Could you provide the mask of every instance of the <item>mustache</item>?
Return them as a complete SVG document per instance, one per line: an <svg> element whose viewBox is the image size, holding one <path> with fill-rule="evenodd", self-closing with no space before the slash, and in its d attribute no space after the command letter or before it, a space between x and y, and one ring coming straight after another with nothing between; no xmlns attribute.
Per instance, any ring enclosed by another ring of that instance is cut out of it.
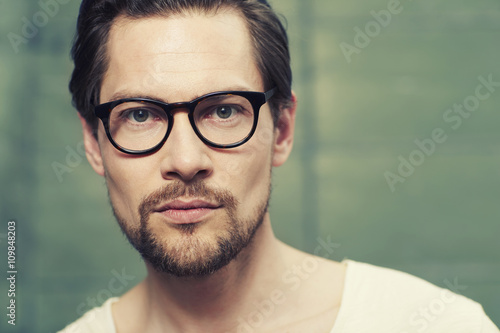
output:
<svg viewBox="0 0 500 333"><path fill-rule="evenodd" d="M174 182L166 185L148 195L142 199L138 209L141 221L146 222L149 216L159 204L169 201L173 201L181 197L188 198L193 198L205 200L216 204L222 206L228 210L230 214L234 211L238 203L237 199L232 194L230 191L211 187L201 180L186 184L178 180Z"/></svg>

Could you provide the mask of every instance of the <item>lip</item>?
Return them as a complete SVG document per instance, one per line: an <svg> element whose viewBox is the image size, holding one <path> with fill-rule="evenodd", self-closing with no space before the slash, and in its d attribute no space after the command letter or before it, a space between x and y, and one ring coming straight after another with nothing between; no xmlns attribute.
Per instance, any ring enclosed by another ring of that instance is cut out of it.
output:
<svg viewBox="0 0 500 333"><path fill-rule="evenodd" d="M155 212L159 213L165 217L173 224L191 224L200 222L210 214L222 206L215 204L202 200L195 200L187 201L175 200L162 205L155 210Z"/></svg>

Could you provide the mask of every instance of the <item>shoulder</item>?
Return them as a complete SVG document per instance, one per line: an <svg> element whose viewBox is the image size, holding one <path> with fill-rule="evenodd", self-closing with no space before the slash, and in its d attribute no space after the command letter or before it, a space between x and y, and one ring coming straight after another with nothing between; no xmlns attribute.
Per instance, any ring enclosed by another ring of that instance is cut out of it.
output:
<svg viewBox="0 0 500 333"><path fill-rule="evenodd" d="M76 321L57 333L96 333L107 332L112 333L116 331L114 326L112 314L111 309L112 304L118 301L118 298L110 298L100 307L95 308L87 312L80 318Z"/></svg>
<svg viewBox="0 0 500 333"><path fill-rule="evenodd" d="M387 331L400 333L421 332L477 332L499 333L484 312L481 305L463 296L446 289L441 288L412 275L395 270L352 261L343 261L347 266L342 303L338 319L338 326L342 332L358 332ZM484 330L489 324L490 330Z"/></svg>

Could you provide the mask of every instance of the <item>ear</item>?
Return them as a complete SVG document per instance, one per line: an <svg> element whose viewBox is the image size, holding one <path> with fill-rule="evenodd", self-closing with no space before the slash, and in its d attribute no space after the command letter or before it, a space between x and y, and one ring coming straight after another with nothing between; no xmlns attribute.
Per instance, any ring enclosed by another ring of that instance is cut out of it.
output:
<svg viewBox="0 0 500 333"><path fill-rule="evenodd" d="M101 152L98 141L94 135L94 131L91 125L78 113L78 116L81 122L82 126L84 142L85 149L87 158L90 164L93 168L96 173L104 177L104 167Z"/></svg>
<svg viewBox="0 0 500 333"><path fill-rule="evenodd" d="M292 90L292 98L290 107L284 108L281 111L280 117L277 125L275 131L274 141L274 145L272 165L275 167L281 166L288 158L292 150L294 137L295 117L297 101L295 93Z"/></svg>

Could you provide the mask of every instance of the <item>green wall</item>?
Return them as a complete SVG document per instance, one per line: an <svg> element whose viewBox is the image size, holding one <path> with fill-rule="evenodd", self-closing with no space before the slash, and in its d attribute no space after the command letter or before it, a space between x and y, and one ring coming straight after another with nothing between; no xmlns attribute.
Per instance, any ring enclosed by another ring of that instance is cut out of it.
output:
<svg viewBox="0 0 500 333"><path fill-rule="evenodd" d="M500 2L493 0L402 0L397 7L386 1L273 0L274 7L287 18L294 72L294 88L299 100L295 149L288 163L274 172L274 187L271 208L272 222L279 238L296 247L312 252L320 239L329 239L338 245L330 257L336 261L346 258L404 270L444 287L457 280L463 294L481 303L496 324L500 326L500 111L500 87L480 88L481 100L473 97L485 78L500 83ZM6 268L6 222L13 218L17 223L17 326L7 325L4 313L0 325L1 332L53 332L74 320L94 302L99 303L111 295L119 295L140 281L145 274L140 258L124 239L111 214L104 181L94 174L82 153L79 122L71 105L67 85L72 66L68 56L79 5L79 0L65 0L40 28L14 47L8 36L22 35L23 20L44 19L38 13L42 8L38 1L0 1L0 219L0 263ZM380 24L372 14L389 9L395 13ZM111 289L108 284L115 276L125 274L129 277ZM2 306L6 305L7 280L0 280ZM453 111L454 105L465 104L463 115ZM366 27L370 36L359 37Z"/></svg>

